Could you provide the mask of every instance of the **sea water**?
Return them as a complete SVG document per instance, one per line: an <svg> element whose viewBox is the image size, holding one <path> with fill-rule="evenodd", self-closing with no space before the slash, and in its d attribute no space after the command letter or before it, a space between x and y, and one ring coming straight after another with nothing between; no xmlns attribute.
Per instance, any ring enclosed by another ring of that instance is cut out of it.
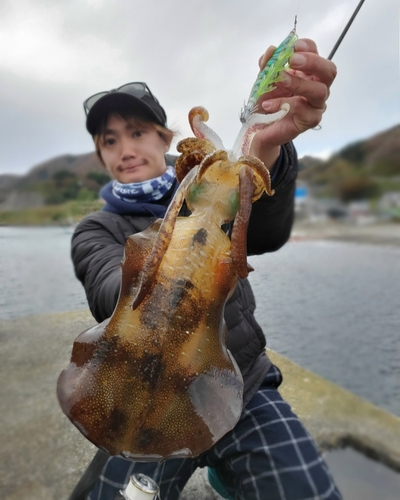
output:
<svg viewBox="0 0 400 500"><path fill-rule="evenodd" d="M249 275L257 301L256 316L265 333L269 347L303 366L393 413L400 417L400 247L323 241L292 241L275 253L249 257L255 271ZM70 257L71 229L59 227L47 228L26 228L0 227L0 318L5 319L29 315L88 308L84 289L75 277Z"/></svg>

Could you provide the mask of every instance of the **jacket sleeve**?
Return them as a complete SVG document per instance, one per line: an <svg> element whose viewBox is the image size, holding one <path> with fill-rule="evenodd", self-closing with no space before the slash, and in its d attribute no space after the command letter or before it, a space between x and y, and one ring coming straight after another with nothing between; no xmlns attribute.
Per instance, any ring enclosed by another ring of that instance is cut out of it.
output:
<svg viewBox="0 0 400 500"><path fill-rule="evenodd" d="M111 316L118 300L121 278L121 272L120 265L124 252L126 236L116 216L114 221L106 221L114 224L103 223L101 218L95 213L80 222L77 227L72 238L71 254L76 276L84 286L90 310L97 321L100 322Z"/></svg>
<svg viewBox="0 0 400 500"><path fill-rule="evenodd" d="M248 229L247 240L247 245L248 255L260 254L275 251L281 247L288 241L293 223L294 217L294 200L295 182L297 174L298 164L296 151L292 143L287 143L281 147L281 155L279 169L273 183L275 194L271 197L265 194L256 202L253 205Z"/></svg>

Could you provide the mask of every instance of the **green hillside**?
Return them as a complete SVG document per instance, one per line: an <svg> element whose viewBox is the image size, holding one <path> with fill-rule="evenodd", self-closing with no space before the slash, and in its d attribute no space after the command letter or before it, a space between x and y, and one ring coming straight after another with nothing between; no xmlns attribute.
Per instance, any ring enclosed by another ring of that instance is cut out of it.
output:
<svg viewBox="0 0 400 500"><path fill-rule="evenodd" d="M24 176L0 175L0 224L67 224L75 222L91 210L99 209L98 193L101 186L111 179L94 152L80 155L63 155L35 166ZM368 139L349 144L326 161L311 157L300 158L299 179L307 183L311 188L314 196L338 198L345 202L360 199L377 199L387 191L400 191L400 124Z"/></svg>
<svg viewBox="0 0 400 500"><path fill-rule="evenodd" d="M337 197L345 202L360 199L376 199L386 192L391 191L400 191L400 124L388 130L378 134L368 139L350 144L325 161L307 157L300 160L301 164L299 179L308 183L316 195Z"/></svg>

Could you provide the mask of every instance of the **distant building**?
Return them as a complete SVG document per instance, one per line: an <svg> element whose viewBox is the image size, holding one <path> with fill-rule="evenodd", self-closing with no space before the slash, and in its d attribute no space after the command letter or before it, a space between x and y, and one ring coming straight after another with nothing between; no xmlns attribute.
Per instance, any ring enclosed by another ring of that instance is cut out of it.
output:
<svg viewBox="0 0 400 500"><path fill-rule="evenodd" d="M394 191L392 192L388 192L383 195L379 203L379 210L382 215L393 218L400 218L400 191Z"/></svg>
<svg viewBox="0 0 400 500"><path fill-rule="evenodd" d="M305 217L309 216L312 210L312 201L310 195L308 186L303 182L297 181L296 185L295 194L295 213L297 217Z"/></svg>

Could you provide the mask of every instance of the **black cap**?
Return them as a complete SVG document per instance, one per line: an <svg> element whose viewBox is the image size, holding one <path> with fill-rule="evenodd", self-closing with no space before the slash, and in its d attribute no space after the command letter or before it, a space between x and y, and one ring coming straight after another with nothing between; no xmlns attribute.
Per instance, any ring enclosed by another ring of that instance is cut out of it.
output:
<svg viewBox="0 0 400 500"><path fill-rule="evenodd" d="M87 130L92 136L97 133L99 124L103 118L111 112L126 111L132 110L134 115L136 110L141 115L146 115L153 121L165 127L167 119L166 113L159 103L147 92L140 98L134 96L128 93L120 91L112 91L99 99L90 109L87 116L86 125Z"/></svg>

